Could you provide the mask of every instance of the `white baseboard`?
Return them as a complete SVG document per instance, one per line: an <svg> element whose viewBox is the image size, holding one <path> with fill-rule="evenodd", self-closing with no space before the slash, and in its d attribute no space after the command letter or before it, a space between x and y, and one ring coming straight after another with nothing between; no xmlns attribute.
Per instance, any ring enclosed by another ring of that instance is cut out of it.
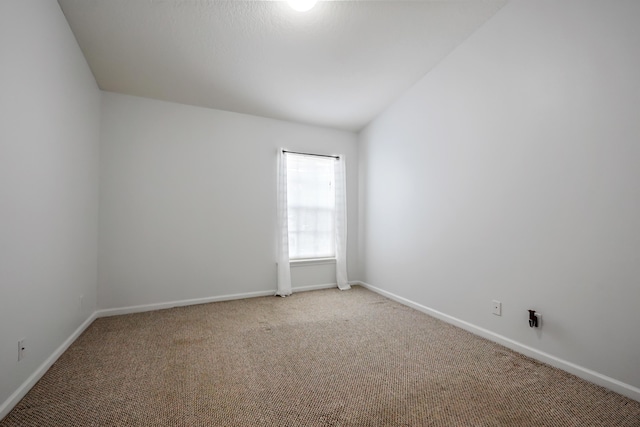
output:
<svg viewBox="0 0 640 427"><path fill-rule="evenodd" d="M257 292L252 292L219 296L192 299L180 300L158 303L123 307L119 308L101 309L96 312L98 317L107 317L119 315L137 313L171 308L185 306L203 304L207 303L240 299L274 295L276 291L255 291Z"/></svg>
<svg viewBox="0 0 640 427"><path fill-rule="evenodd" d="M56 361L97 317L95 311L42 363L12 395L4 402L0 406L0 420L2 420L18 403L40 379Z"/></svg>
<svg viewBox="0 0 640 427"><path fill-rule="evenodd" d="M467 322L430 308L369 284L360 281L353 282L381 295L461 328L481 337L485 338L509 348L515 351L537 360L570 373L588 381L606 388L640 402L640 388L627 384L615 379L536 349Z"/></svg>
<svg viewBox="0 0 640 427"><path fill-rule="evenodd" d="M294 287L292 289L293 292L301 292L333 288L337 288L337 283L328 283L330 284L310 285L306 286Z"/></svg>
<svg viewBox="0 0 640 427"><path fill-rule="evenodd" d="M275 290L259 291L210 297L182 300L150 304L131 306L119 308L103 309L96 311L97 317L103 317L144 312L171 308L185 306L241 299L269 296L275 295ZM334 283L332 284L326 284L303 286L292 288L293 293L336 287L338 285Z"/></svg>

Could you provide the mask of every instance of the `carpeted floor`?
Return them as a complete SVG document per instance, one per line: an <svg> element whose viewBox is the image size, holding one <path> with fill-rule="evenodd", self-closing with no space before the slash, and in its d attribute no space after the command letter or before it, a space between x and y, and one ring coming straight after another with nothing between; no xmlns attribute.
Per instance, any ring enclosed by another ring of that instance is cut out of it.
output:
<svg viewBox="0 0 640 427"><path fill-rule="evenodd" d="M528 358L359 287L350 291L326 290L294 294L289 298L270 297L206 304L96 320L0 424L2 426L465 426L640 426L640 403Z"/></svg>

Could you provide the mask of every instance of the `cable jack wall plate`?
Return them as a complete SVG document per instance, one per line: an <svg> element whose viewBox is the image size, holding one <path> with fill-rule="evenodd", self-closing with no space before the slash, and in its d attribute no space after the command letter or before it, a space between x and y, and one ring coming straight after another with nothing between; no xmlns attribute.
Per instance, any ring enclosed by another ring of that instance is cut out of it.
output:
<svg viewBox="0 0 640 427"><path fill-rule="evenodd" d="M493 300L492 303L492 312L494 315L501 316L501 302L496 300Z"/></svg>

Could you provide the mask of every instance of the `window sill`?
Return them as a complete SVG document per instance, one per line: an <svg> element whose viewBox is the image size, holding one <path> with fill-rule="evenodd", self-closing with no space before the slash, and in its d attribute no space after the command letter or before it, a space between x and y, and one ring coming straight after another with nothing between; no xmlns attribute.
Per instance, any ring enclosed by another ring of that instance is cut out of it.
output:
<svg viewBox="0 0 640 427"><path fill-rule="evenodd" d="M290 260L290 267L297 267L315 265L336 264L336 258L319 258L317 259L296 259Z"/></svg>

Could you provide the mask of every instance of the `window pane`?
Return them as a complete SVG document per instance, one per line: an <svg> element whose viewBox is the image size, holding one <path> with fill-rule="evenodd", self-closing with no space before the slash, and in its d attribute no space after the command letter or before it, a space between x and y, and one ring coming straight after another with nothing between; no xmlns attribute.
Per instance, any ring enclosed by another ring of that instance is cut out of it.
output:
<svg viewBox="0 0 640 427"><path fill-rule="evenodd" d="M334 231L334 206L335 202L334 181L334 170L335 160L331 158L293 154L287 154L287 192L290 259L331 257L335 256Z"/></svg>

